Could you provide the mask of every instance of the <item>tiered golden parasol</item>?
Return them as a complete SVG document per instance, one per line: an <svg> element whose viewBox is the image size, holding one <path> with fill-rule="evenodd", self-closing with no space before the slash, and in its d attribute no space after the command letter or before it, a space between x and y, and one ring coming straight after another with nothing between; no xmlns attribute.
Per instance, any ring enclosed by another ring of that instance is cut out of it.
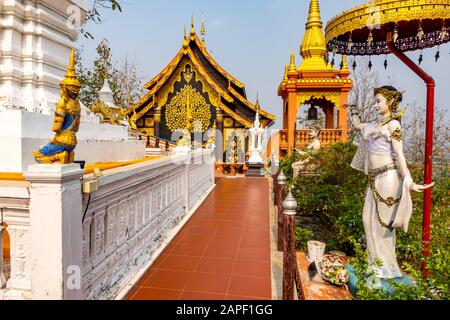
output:
<svg viewBox="0 0 450 320"><path fill-rule="evenodd" d="M393 53L421 78L425 81L427 88L427 116L425 162L425 183L429 185L432 181L433 130L434 124L434 95L435 83L432 77L427 74L416 64L403 53L407 51L429 48L441 45L450 41L449 29L450 25L450 0L373 0L368 3L346 11L332 19L326 26L326 33L327 49L335 54L358 55L376 55ZM429 255L431 200L432 193L431 189L425 191L424 200L423 239L425 248L424 253L425 258ZM424 263L422 267L425 275L427 274ZM439 57L439 50L436 56L436 61Z"/></svg>

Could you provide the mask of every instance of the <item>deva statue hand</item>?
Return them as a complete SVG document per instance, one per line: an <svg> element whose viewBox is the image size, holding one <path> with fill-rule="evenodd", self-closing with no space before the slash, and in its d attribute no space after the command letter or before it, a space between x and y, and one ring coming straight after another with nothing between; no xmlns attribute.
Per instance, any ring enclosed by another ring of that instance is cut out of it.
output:
<svg viewBox="0 0 450 320"><path fill-rule="evenodd" d="M420 185L413 183L410 188L411 191L418 192L420 193L424 191L425 190L433 188L435 186L435 182L432 183L427 185Z"/></svg>

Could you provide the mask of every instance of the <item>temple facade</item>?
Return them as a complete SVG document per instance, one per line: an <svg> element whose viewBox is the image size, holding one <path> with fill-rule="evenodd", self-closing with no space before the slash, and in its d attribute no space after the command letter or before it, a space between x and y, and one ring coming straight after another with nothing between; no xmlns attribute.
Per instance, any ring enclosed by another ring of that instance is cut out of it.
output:
<svg viewBox="0 0 450 320"><path fill-rule="evenodd" d="M206 48L204 36L205 34L204 21L202 21L201 40L197 34L192 20L190 33L188 35L185 28L183 44L180 50L170 63L159 73L144 86L148 92L131 108L127 110L129 114L136 113L136 122L138 130L149 135L171 141L176 141L181 137L180 133L187 128L191 133L194 141L198 141L200 136L203 143L208 139L207 131L215 126L220 133L216 135L216 161L227 163L245 163L249 148L249 140L245 130L252 128L257 112L258 107L247 99L245 87L242 83L225 71L212 57ZM263 127L270 127L274 122L276 117L259 107L260 120Z"/></svg>
<svg viewBox="0 0 450 320"><path fill-rule="evenodd" d="M294 148L300 148L305 146L311 141L307 130L297 130L296 124L298 120L299 111L303 107L309 107L313 114L317 114L315 108L320 108L325 113L325 127L321 129L319 137L323 147L339 141L344 141L348 139L348 116L347 111L343 106L347 103L349 93L353 86L352 80L348 78L350 74L345 56L343 56L340 70L334 69L334 63L329 63L325 39L318 0L311 0L308 20L306 24L306 30L301 44L300 53L303 59L298 67L295 62L295 54L291 53L290 64L286 66L283 80L278 89L278 94L283 100L283 129L280 133L278 153L282 157L287 154L291 154Z"/></svg>

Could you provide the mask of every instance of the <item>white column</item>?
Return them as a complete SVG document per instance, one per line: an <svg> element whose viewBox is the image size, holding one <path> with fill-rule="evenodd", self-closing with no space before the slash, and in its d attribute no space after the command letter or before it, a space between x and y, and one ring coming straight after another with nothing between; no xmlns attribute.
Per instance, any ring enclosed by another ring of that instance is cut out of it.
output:
<svg viewBox="0 0 450 320"><path fill-rule="evenodd" d="M24 174L25 178L31 182L30 193L31 247L31 262L32 298L43 300L61 300L82 299L81 281L82 271L82 219L83 215L81 185L80 179L84 173L78 165L73 164L69 165L34 165L29 167L29 171Z"/></svg>

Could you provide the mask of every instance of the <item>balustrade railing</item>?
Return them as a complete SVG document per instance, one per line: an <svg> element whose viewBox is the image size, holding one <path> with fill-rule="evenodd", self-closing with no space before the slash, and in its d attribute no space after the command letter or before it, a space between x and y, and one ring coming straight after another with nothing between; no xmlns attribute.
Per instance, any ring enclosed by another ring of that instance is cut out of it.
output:
<svg viewBox="0 0 450 320"><path fill-rule="evenodd" d="M322 129L319 135L319 139L322 147L326 147L343 140L344 136L344 131L340 129ZM297 130L295 136L295 148L301 149L307 147L312 141L310 135L310 130ZM288 130L280 130L280 149L285 152L288 148Z"/></svg>
<svg viewBox="0 0 450 320"><path fill-rule="evenodd" d="M0 253L3 253L3 236L6 224L10 240L10 278L6 276L4 258L0 254L0 300L47 299L113 299L141 272L150 265L175 233L201 203L214 186L214 155L209 151L198 151L189 155L177 155L106 171L98 180L98 190L90 194L80 194L82 181L78 178L82 171L77 169L66 174L64 170L74 170L73 166L66 167L50 166L38 166L26 174L27 181L19 187L0 187ZM77 287L76 269L80 269L80 288ZM84 177L85 181L92 179L92 174ZM51 232L44 228L51 224Z"/></svg>
<svg viewBox="0 0 450 320"><path fill-rule="evenodd" d="M6 299L10 300L15 299L31 299L31 276L30 223L29 204L30 200L27 183L15 183L7 186L0 185L0 288L0 300ZM8 234L9 244L9 251L4 242L6 232Z"/></svg>
<svg viewBox="0 0 450 320"><path fill-rule="evenodd" d="M155 162L144 169L130 170L125 177L119 175L107 177L100 181L100 189L92 197L83 225L83 293L86 299L99 299L110 298L133 275L141 268L150 262L156 251L160 248L170 233L188 213L196 208L214 184L214 164L208 159L201 159L205 154L201 152L185 164L175 163L170 159Z"/></svg>

